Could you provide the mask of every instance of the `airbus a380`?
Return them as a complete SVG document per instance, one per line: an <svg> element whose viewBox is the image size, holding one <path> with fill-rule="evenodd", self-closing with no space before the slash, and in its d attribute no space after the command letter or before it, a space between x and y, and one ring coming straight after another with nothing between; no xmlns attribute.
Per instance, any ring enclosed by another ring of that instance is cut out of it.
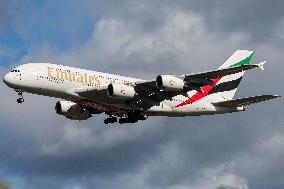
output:
<svg viewBox="0 0 284 189"><path fill-rule="evenodd" d="M17 100L18 104L24 102L23 92L52 97L61 98L62 100L57 102L55 108L57 113L73 120L85 120L91 117L95 114L105 113L109 116L104 121L105 124L114 123L118 121L121 123L134 123L140 120L145 120L150 116L163 116L176 117L221 114L244 111L246 106L251 104L280 97L276 95L267 95L255 96L239 99L233 99L242 78L246 70L257 68L263 69L264 62L257 64L249 64L253 55L253 51L243 50L237 50L222 66L215 70L191 74L171 75L159 75L153 80L144 80L82 69L60 65L45 63L29 63L17 67L5 75L3 80L6 85L14 89L21 96Z"/></svg>

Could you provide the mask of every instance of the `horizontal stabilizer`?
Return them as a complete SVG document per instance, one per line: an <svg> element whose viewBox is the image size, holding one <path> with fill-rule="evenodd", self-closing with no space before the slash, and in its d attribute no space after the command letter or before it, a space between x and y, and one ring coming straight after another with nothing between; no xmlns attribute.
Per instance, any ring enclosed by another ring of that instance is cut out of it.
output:
<svg viewBox="0 0 284 189"><path fill-rule="evenodd" d="M245 98L232 100L219 102L215 103L212 104L216 106L227 107L237 107L246 106L252 104L261 102L269 100L276 98L277 98L281 97L277 95L263 95L259 96L247 97Z"/></svg>
<svg viewBox="0 0 284 189"><path fill-rule="evenodd" d="M267 62L265 61L262 62L258 64L258 65L261 70L264 70L264 64Z"/></svg>

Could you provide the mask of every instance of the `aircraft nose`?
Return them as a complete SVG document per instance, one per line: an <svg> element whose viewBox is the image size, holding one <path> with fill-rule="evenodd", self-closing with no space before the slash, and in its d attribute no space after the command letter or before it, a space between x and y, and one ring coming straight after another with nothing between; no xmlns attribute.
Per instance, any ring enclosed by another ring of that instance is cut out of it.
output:
<svg viewBox="0 0 284 189"><path fill-rule="evenodd" d="M11 74L9 73L8 73L4 76L3 81L7 86L11 86L12 80Z"/></svg>

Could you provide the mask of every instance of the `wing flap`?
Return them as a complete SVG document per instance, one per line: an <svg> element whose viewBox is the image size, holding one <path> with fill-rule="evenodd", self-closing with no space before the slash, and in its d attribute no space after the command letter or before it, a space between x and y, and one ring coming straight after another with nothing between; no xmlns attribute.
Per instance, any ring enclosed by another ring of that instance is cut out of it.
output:
<svg viewBox="0 0 284 189"><path fill-rule="evenodd" d="M219 102L215 103L212 104L216 106L227 107L235 107L246 106L252 104L261 102L277 98L281 97L277 95L260 95L262 96L257 96L247 97L245 98L232 100Z"/></svg>

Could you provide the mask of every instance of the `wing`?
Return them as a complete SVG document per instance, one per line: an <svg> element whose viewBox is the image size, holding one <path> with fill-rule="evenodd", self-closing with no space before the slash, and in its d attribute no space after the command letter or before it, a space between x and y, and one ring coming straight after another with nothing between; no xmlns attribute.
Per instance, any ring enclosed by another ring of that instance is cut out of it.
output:
<svg viewBox="0 0 284 189"><path fill-rule="evenodd" d="M261 102L277 98L281 97L280 96L274 95L262 95L260 96L247 97L245 98L232 100L226 101L221 102L213 103L215 106L228 107L235 107L246 106L252 104Z"/></svg>
<svg viewBox="0 0 284 189"><path fill-rule="evenodd" d="M177 92L167 91L161 90L157 88L155 80L139 82L133 83L131 84L135 89L138 95L134 98L132 102L132 106L137 109L146 110L156 105L159 105L161 101L168 100L172 100L172 97L179 95L188 96L187 92L194 90L202 92L201 87L208 85L214 86L216 84L211 80L214 79L219 78L224 76L233 74L258 67L263 68L263 63L260 64L242 65L235 67L233 67L222 69L210 71L191 74L184 74L176 77L183 79L186 85L186 87L181 91Z"/></svg>

